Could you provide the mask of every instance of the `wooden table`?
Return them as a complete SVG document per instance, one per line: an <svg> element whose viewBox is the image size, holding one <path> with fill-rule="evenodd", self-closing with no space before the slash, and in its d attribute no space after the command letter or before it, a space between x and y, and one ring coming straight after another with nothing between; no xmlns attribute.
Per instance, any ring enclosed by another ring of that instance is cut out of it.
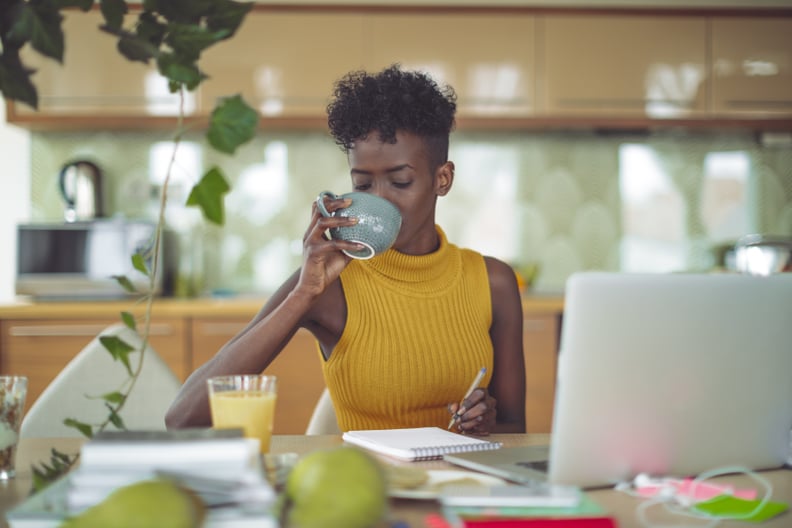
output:
<svg viewBox="0 0 792 528"><path fill-rule="evenodd" d="M50 448L54 447L65 453L77 453L83 440L76 438L28 438L21 441L17 457L17 478L5 483L0 483L0 526L6 527L5 512L27 496L31 486L31 464L48 460ZM636 507L642 502L623 493L608 489L588 491L590 496L618 519L620 528L640 527L635 515ZM316 449L336 446L342 443L340 436L275 435L272 441L272 453L294 452L304 454ZM407 522L411 528L424 527L427 514L439 511L435 501L395 499L391 501L391 519ZM777 470L760 472L772 485L774 500L792 504L792 470ZM502 441L505 446L540 445L549 443L549 435L504 434L492 435L490 439ZM669 514L660 506L650 510L650 519L655 523L696 526L703 523ZM740 475L716 479L739 488L758 488L757 483L746 476ZM788 512L762 524L762 528L787 528L792 526L792 513ZM441 460L413 463L428 469L445 469L452 467ZM729 521L718 524L719 528L738 527L747 528L754 525L744 522Z"/></svg>

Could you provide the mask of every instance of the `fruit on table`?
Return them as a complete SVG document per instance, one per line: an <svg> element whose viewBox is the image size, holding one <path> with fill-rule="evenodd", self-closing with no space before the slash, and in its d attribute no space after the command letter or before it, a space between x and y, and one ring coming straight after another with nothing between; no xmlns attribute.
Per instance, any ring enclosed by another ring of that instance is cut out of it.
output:
<svg viewBox="0 0 792 528"><path fill-rule="evenodd" d="M289 474L284 493L284 524L289 528L368 528L374 526L384 518L387 508L387 484L384 469L373 456L358 448L345 446L311 452L300 459Z"/></svg>
<svg viewBox="0 0 792 528"><path fill-rule="evenodd" d="M62 523L60 528L194 528L202 525L206 512L205 505L196 494L166 479L152 479L137 482L117 489L101 502Z"/></svg>

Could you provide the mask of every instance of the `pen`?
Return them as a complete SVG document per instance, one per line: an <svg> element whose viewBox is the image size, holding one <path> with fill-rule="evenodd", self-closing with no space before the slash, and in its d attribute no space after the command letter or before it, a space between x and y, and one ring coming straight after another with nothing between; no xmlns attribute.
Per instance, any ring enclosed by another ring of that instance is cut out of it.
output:
<svg viewBox="0 0 792 528"><path fill-rule="evenodd" d="M482 367L477 374L463 398L460 402L460 408L467 397L468 398L477 387L486 373L486 367ZM447 429L451 429L455 421L460 418L460 414L457 411L452 417L448 425Z"/></svg>

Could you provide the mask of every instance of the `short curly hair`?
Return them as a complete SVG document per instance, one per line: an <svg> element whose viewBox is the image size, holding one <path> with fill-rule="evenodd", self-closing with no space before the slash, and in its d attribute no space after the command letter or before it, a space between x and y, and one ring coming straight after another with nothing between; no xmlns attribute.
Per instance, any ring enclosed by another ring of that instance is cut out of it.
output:
<svg viewBox="0 0 792 528"><path fill-rule="evenodd" d="M367 137L371 132L377 132L380 140L391 144L396 142L396 132L401 131L411 133L423 138L433 170L448 160L449 135L455 124L456 94L450 86L440 87L433 79L423 72L402 70L397 63L375 74L359 71L350 72L335 83L332 100L327 108L329 129L336 143L347 154L356 141Z"/></svg>

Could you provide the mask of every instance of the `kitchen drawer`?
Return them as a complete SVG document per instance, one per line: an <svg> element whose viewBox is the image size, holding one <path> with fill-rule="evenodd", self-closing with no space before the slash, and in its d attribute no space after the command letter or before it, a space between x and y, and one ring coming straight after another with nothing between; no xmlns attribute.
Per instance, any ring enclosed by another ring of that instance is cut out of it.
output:
<svg viewBox="0 0 792 528"><path fill-rule="evenodd" d="M1 322L0 351L0 371L4 374L22 375L28 377L28 394L26 402L26 410L57 375L81 350L105 328L119 322L118 318L106 319L68 319L22 320L7 319ZM180 379L185 379L187 372L184 333L184 321L180 318L163 318L152 322L150 344ZM124 367L119 363L118 368Z"/></svg>
<svg viewBox="0 0 792 528"><path fill-rule="evenodd" d="M263 373L278 376L278 396L273 434L304 434L314 408L325 387L316 340L309 331L299 330L277 358L267 368ZM250 319L246 318L194 318L192 322L193 368L197 368L211 358L226 342L243 329Z"/></svg>

